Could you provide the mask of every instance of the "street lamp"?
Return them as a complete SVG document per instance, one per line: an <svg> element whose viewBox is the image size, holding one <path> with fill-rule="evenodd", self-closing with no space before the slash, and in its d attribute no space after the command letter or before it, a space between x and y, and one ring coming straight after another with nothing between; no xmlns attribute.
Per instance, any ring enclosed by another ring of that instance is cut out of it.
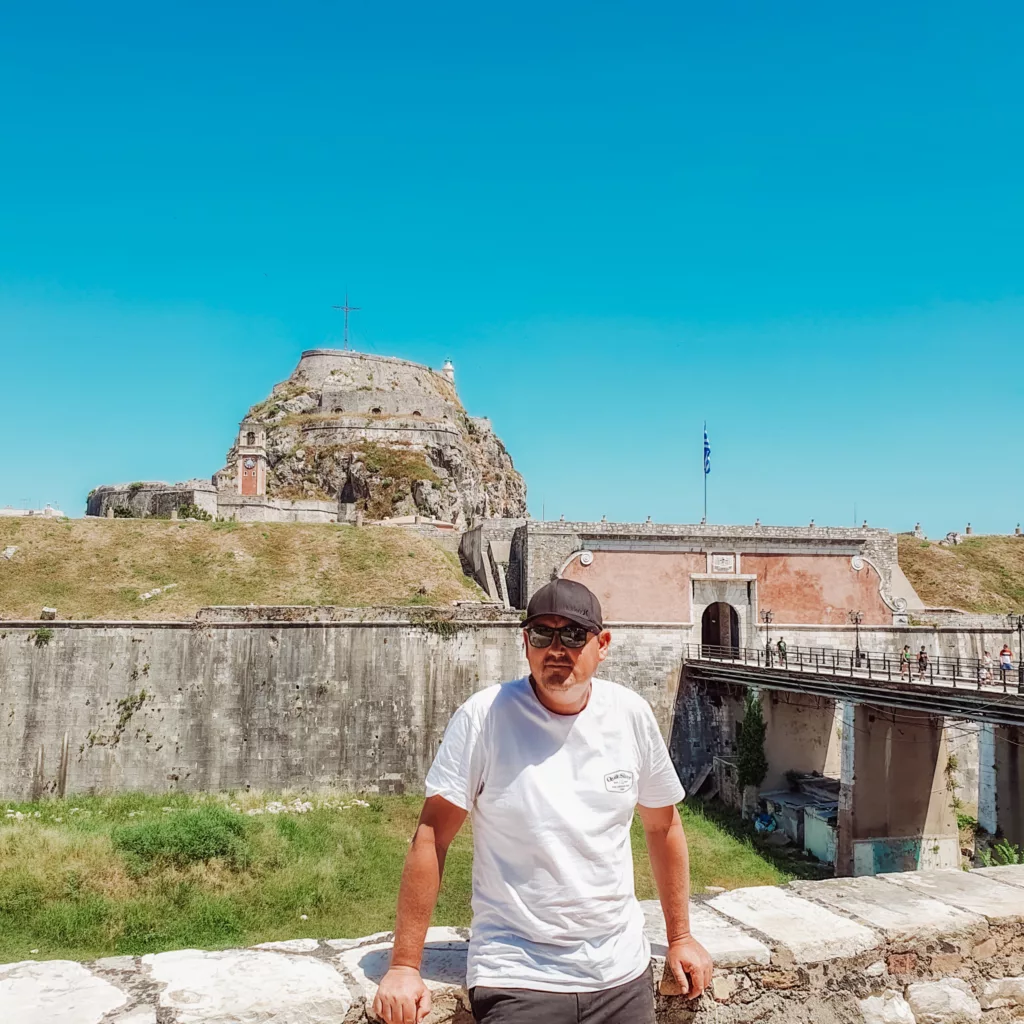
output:
<svg viewBox="0 0 1024 1024"><path fill-rule="evenodd" d="M771 656L771 648L770 637L768 634L768 628L773 620L773 613L771 609L762 609L760 612L761 621L765 624L766 636L766 666L770 667L772 659Z"/></svg>
<svg viewBox="0 0 1024 1024"><path fill-rule="evenodd" d="M1011 630L1016 630L1018 634L1018 647L1017 651L1018 661L1018 693L1024 694L1024 645L1022 645L1022 637L1024 637L1024 614L1014 613L1008 613L1007 620L1008 625Z"/></svg>
<svg viewBox="0 0 1024 1024"><path fill-rule="evenodd" d="M848 612L848 617L850 622L855 625L856 637L855 648L856 667L860 667L862 658L859 640L859 627L863 620L863 613L859 610Z"/></svg>

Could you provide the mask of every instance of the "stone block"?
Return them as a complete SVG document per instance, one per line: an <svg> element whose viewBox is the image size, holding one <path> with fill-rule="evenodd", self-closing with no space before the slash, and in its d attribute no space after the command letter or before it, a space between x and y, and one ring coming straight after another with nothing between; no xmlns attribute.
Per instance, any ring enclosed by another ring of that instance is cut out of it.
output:
<svg viewBox="0 0 1024 1024"><path fill-rule="evenodd" d="M344 1019L354 1000L341 975L329 964L311 957L256 950L230 950L215 952L185 950L144 956L141 963L149 968L153 979L164 986L159 998L159 1006L173 1012L176 1024L235 1024L239 1021L267 1022L295 1024L335 1024Z"/></svg>
<svg viewBox="0 0 1024 1024"><path fill-rule="evenodd" d="M104 958L94 961L91 966L96 969L105 971L126 972L134 971L138 968L134 957L125 955Z"/></svg>
<svg viewBox="0 0 1024 1024"><path fill-rule="evenodd" d="M1014 864L975 869L972 874L989 878L1005 883L1024 887L1024 864Z"/></svg>
<svg viewBox="0 0 1024 1024"><path fill-rule="evenodd" d="M364 937L351 939L328 939L324 941L324 945L341 952L357 947L371 945L383 942L389 942L393 940L394 931L382 931Z"/></svg>
<svg viewBox="0 0 1024 1024"><path fill-rule="evenodd" d="M980 998L980 1005L985 1010L1010 1006L1017 1007L1024 1006L1024 976L1019 976L992 980L985 982L982 988Z"/></svg>
<svg viewBox="0 0 1024 1024"><path fill-rule="evenodd" d="M998 944L994 938L990 938L972 947L971 956L973 960L982 960L989 959L995 955L998 951Z"/></svg>
<svg viewBox="0 0 1024 1024"><path fill-rule="evenodd" d="M737 993L752 987L752 983L746 975L740 974L726 975L720 974L713 977L710 988L711 993L716 1002L729 1002Z"/></svg>
<svg viewBox="0 0 1024 1024"><path fill-rule="evenodd" d="M431 992L434 1008L429 1021L445 1020L460 1005L468 1009L468 993L466 989L468 943L454 928L432 928L428 931L420 968L421 976ZM390 942L354 947L335 957L342 970L353 982L357 996L364 1000L367 1010L371 1006L379 983L389 967L391 952Z"/></svg>
<svg viewBox="0 0 1024 1024"><path fill-rule="evenodd" d="M812 882L794 882L790 887L799 894L832 910L843 912L869 927L878 930L888 941L897 941L933 938L984 927L986 923L982 916L970 913L909 888L897 889L878 877L838 878Z"/></svg>
<svg viewBox="0 0 1024 1024"><path fill-rule="evenodd" d="M763 988L770 990L786 990L801 987L801 977L799 972L791 970L771 970L760 973L759 981Z"/></svg>
<svg viewBox="0 0 1024 1024"><path fill-rule="evenodd" d="M864 976L873 978L882 977L886 974L886 965L884 961L880 960L868 966L864 971Z"/></svg>
<svg viewBox="0 0 1024 1024"><path fill-rule="evenodd" d="M938 953L931 956L929 963L930 969L933 973L940 974L952 974L958 970L963 966L964 960L961 955L954 953Z"/></svg>
<svg viewBox="0 0 1024 1024"><path fill-rule="evenodd" d="M980 1019L982 1010L969 985L960 979L949 978L936 981L918 982L907 987L906 998L917 1024L969 1024Z"/></svg>
<svg viewBox="0 0 1024 1024"><path fill-rule="evenodd" d="M890 955L887 961L887 966L889 973L897 977L913 975L917 968L918 958L916 954L910 953Z"/></svg>
<svg viewBox="0 0 1024 1024"><path fill-rule="evenodd" d="M25 961L0 965L0 1019L20 1024L98 1024L104 1016L126 1004L128 999L123 991L73 961L52 960L43 962Z"/></svg>
<svg viewBox="0 0 1024 1024"><path fill-rule="evenodd" d="M858 1003L865 1024L915 1024L915 1017L907 1001L898 993L888 990L877 996L873 996L863 1000Z"/></svg>
<svg viewBox="0 0 1024 1024"><path fill-rule="evenodd" d="M953 869L925 872L907 872L875 876L886 882L928 896L952 906L983 917L992 922L1004 923L1024 919L1024 889L978 873Z"/></svg>
<svg viewBox="0 0 1024 1024"><path fill-rule="evenodd" d="M266 950L286 953L305 954L316 952L319 948L319 941L315 939L296 939L262 943L251 948L259 950Z"/></svg>
<svg viewBox="0 0 1024 1024"><path fill-rule="evenodd" d="M832 913L820 906L784 890L766 886L734 890L716 897L708 904L716 911L762 933L788 950L798 963L812 963L858 955L879 945L879 936L863 925Z"/></svg>
<svg viewBox="0 0 1024 1024"><path fill-rule="evenodd" d="M769 965L771 958L770 951L764 944L729 921L700 904L692 903L690 909L690 922L692 935L707 949L717 967L736 967L756 964ZM667 951L667 937L664 919L660 903L655 900L640 901L645 917L645 931L651 944L653 956L664 956Z"/></svg>
<svg viewBox="0 0 1024 1024"><path fill-rule="evenodd" d="M152 1007L138 1007L113 1018L108 1024L158 1024L156 1012Z"/></svg>

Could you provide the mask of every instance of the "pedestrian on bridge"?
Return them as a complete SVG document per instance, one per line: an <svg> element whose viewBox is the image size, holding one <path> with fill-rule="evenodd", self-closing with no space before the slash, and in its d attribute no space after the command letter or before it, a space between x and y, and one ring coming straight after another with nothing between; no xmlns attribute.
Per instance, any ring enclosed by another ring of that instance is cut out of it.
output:
<svg viewBox="0 0 1024 1024"><path fill-rule="evenodd" d="M372 1011L387 1024L418 1024L431 1014L431 994L419 971L428 926L437 900L447 850L468 815L473 815L473 919L466 981L474 1019L481 1024L655 1024L654 988L643 911L635 896L630 834L635 811L639 813L667 928L666 972L692 1000L712 981L712 959L690 932L688 847L676 805L684 795L650 705L630 688L594 677L612 641L595 594L578 582L560 578L540 589L530 600L522 634L530 675L475 692L452 716L426 780L426 799L407 857L400 887L390 967L380 983Z"/></svg>
<svg viewBox="0 0 1024 1024"><path fill-rule="evenodd" d="M920 681L924 680L928 670L929 662L928 655L925 648L921 647L920 651L917 658L918 672L918 680Z"/></svg>
<svg viewBox="0 0 1024 1024"><path fill-rule="evenodd" d="M983 654L979 671L979 680L981 684L990 682L992 678L992 672L993 662L992 657L989 651L985 650Z"/></svg>
<svg viewBox="0 0 1024 1024"><path fill-rule="evenodd" d="M787 646L783 637L780 637L777 643L777 648L780 666L785 666L788 664L787 659Z"/></svg>
<svg viewBox="0 0 1024 1024"><path fill-rule="evenodd" d="M1004 685L1007 679L1007 675L1012 671L1012 651L1008 644L1005 644L999 653L999 660L1001 675L1001 680Z"/></svg>
<svg viewBox="0 0 1024 1024"><path fill-rule="evenodd" d="M901 680L905 675L909 681L911 677L911 662L912 658L910 646L908 644L904 646L900 659L901 666L900 671Z"/></svg>

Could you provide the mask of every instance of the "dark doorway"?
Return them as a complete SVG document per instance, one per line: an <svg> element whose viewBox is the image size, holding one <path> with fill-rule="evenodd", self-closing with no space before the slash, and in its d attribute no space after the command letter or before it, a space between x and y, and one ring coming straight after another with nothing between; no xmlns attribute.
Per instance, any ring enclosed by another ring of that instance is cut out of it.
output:
<svg viewBox="0 0 1024 1024"><path fill-rule="evenodd" d="M702 617L701 634L702 647L716 648L738 654L740 634L738 612L726 602L716 602L709 605L705 610Z"/></svg>

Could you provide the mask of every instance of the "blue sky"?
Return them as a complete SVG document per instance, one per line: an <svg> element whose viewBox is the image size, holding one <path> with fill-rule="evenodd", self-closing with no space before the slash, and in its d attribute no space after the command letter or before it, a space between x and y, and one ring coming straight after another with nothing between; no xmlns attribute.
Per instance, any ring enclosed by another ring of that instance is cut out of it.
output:
<svg viewBox="0 0 1024 1024"><path fill-rule="evenodd" d="M0 505L50 501L80 515L88 488L104 481L205 477L220 467L240 417L291 371L302 349L339 342L342 324L330 307L351 291L355 347L438 365L450 355L467 409L491 417L527 481L534 516L695 522L702 515L701 426L706 417L713 449L708 518L717 522L852 523L853 516L896 529L1010 531L1023 514L1024 198L1020 5L755 3L349 4L339 2L122 4L7 4L0 16L0 354L2 370Z"/></svg>

